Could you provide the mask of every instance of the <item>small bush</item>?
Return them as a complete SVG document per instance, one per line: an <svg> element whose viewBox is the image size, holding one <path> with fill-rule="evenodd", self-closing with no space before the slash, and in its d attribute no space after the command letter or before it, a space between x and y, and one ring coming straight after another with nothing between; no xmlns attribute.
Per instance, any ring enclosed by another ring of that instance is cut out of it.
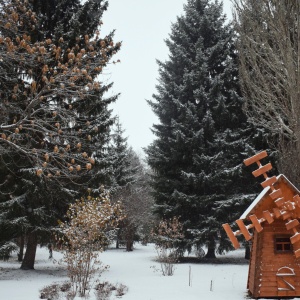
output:
<svg viewBox="0 0 300 300"><path fill-rule="evenodd" d="M95 287L95 291L96 299L99 300L105 300L109 299L111 295L113 290L114 290L114 286L112 285L108 282L102 282L104 283L100 283Z"/></svg>
<svg viewBox="0 0 300 300"><path fill-rule="evenodd" d="M66 292L70 290L71 288L71 282L66 281L66 283L65 281L62 285L61 283L60 289L62 292Z"/></svg>
<svg viewBox="0 0 300 300"><path fill-rule="evenodd" d="M127 293L128 289L128 287L122 284L118 284L120 285L117 285L116 292L116 297L121 297Z"/></svg>
<svg viewBox="0 0 300 300"><path fill-rule="evenodd" d="M107 282L104 282L97 285L96 284L95 290L96 300L109 300L114 292L116 294L114 295L118 298L120 298L127 293L128 289L125 285L121 284L113 285L111 283Z"/></svg>
<svg viewBox="0 0 300 300"><path fill-rule="evenodd" d="M0 247L0 259L6 261L10 258L12 252L17 250L18 248L18 246L13 242L8 242L1 246Z"/></svg>
<svg viewBox="0 0 300 300"><path fill-rule="evenodd" d="M55 300L59 299L60 297L60 289L59 284L55 283L48 286L47 286L40 290L40 299Z"/></svg>
<svg viewBox="0 0 300 300"><path fill-rule="evenodd" d="M173 276L175 268L175 263L177 263L179 258L181 254L178 250L177 246L180 241L183 237L183 225L179 222L178 218L174 217L173 219L167 220L162 220L157 227L152 233L152 237L155 243L155 247L157 252L157 259L161 266L161 271L164 276Z"/></svg>
<svg viewBox="0 0 300 300"><path fill-rule="evenodd" d="M58 283L54 283L48 286L47 286L40 290L40 299L55 300L62 299L63 295L65 295L65 298L68 300L73 300L75 297L74 293L71 290L70 292L71 287L71 283L69 282L65 282L61 284Z"/></svg>

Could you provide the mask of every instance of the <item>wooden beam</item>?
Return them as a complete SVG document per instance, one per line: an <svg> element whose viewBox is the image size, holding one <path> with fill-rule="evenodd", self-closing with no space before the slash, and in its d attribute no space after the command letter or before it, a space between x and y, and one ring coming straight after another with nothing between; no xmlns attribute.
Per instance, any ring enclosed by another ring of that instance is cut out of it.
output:
<svg viewBox="0 0 300 300"><path fill-rule="evenodd" d="M267 210L265 211L263 211L263 215L267 222L270 224L274 222L274 219L271 213Z"/></svg>
<svg viewBox="0 0 300 300"><path fill-rule="evenodd" d="M297 206L300 207L300 197L298 194L294 196L293 199Z"/></svg>
<svg viewBox="0 0 300 300"><path fill-rule="evenodd" d="M276 189L278 190L275 190L271 193L268 195L274 200L282 196L282 192L281 189Z"/></svg>
<svg viewBox="0 0 300 300"><path fill-rule="evenodd" d="M253 176L257 177L271 170L272 168L272 167L271 163L267 163L269 164L262 166L256 170L252 172Z"/></svg>
<svg viewBox="0 0 300 300"><path fill-rule="evenodd" d="M244 164L247 166L248 166L268 156L267 152L265 151L263 151L249 158L244 160Z"/></svg>
<svg viewBox="0 0 300 300"><path fill-rule="evenodd" d="M285 224L287 230L290 230L298 226L299 225L299 221L296 219L292 219L294 220L291 220Z"/></svg>
<svg viewBox="0 0 300 300"><path fill-rule="evenodd" d="M252 237L252 236L248 230L248 229L243 222L243 220L239 219L240 220L236 220L236 222L238 226L239 227L241 232L244 236L247 241L249 241Z"/></svg>
<svg viewBox="0 0 300 300"><path fill-rule="evenodd" d="M274 176L270 178L268 178L263 182L261 184L262 187L265 188L272 185L276 182L277 182L277 178L278 177Z"/></svg>
<svg viewBox="0 0 300 300"><path fill-rule="evenodd" d="M294 253L297 259L298 258L300 257L300 249L298 249L294 251Z"/></svg>
<svg viewBox="0 0 300 300"><path fill-rule="evenodd" d="M281 211L277 208L273 208L273 211L276 218L280 218L281 216Z"/></svg>
<svg viewBox="0 0 300 300"><path fill-rule="evenodd" d="M254 226L257 231L257 232L261 232L263 229L263 228L260 223L255 214L254 214L250 216L249 217Z"/></svg>
<svg viewBox="0 0 300 300"><path fill-rule="evenodd" d="M231 229L230 225L227 223L222 225L224 229L227 234L227 235L232 243L235 249L241 248L240 247L240 245L234 233Z"/></svg>
<svg viewBox="0 0 300 300"><path fill-rule="evenodd" d="M292 217L292 213L288 211L284 211L281 213L283 220L286 220Z"/></svg>
<svg viewBox="0 0 300 300"><path fill-rule="evenodd" d="M285 205L288 210L291 211L295 210L295 206L293 202L289 201L286 201Z"/></svg>
<svg viewBox="0 0 300 300"><path fill-rule="evenodd" d="M290 239L292 244L294 244L298 241L300 240L300 233L296 232L298 233L295 233Z"/></svg>
<svg viewBox="0 0 300 300"><path fill-rule="evenodd" d="M284 205L285 204L285 200L282 196L281 198L278 198L278 199L274 201L277 207L280 207Z"/></svg>

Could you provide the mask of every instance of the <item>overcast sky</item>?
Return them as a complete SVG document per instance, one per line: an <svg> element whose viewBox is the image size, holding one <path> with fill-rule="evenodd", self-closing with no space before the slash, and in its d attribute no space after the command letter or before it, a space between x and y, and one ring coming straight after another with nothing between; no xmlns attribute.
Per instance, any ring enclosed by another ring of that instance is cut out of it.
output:
<svg viewBox="0 0 300 300"><path fill-rule="evenodd" d="M155 87L157 83L158 73L157 59L164 61L168 58L168 49L165 44L164 40L167 39L171 29L171 23L176 22L176 17L183 14L183 6L188 0L109 0L109 6L108 11L104 13L102 32L104 34L115 29L115 41L122 41L122 47L115 59L120 59L121 63L113 65L106 70L106 80L114 82L112 92L121 94L116 104L112 106L115 115L119 115L120 121L125 132L125 136L128 137L128 143L138 153L142 154L142 148L146 147L153 141L154 137L150 129L157 119L145 99L152 99L152 94L156 92ZM231 5L230 0L224 0L224 10L228 17L231 15Z"/></svg>

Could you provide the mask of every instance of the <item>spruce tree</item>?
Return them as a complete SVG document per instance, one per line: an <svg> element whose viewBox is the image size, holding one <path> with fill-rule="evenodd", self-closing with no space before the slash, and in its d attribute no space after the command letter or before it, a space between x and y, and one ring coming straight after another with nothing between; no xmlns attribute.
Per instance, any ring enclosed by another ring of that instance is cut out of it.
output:
<svg viewBox="0 0 300 300"><path fill-rule="evenodd" d="M114 129L112 132L110 144L110 155L112 158L113 182L111 183L111 187L112 193L116 192L120 189L124 188L129 183L133 181L134 170L131 169L129 156L130 154L130 149L127 142L128 137L124 137L124 130L117 116Z"/></svg>
<svg viewBox="0 0 300 300"><path fill-rule="evenodd" d="M222 251L231 248L220 225L224 222L233 221L251 200L256 189L249 179L251 174L242 167L242 160L254 153L256 147L262 147L262 140L255 128L250 126L242 110L243 100L240 95L238 80L236 51L234 45L235 36L231 25L226 22L226 18L222 11L222 5L219 1L201 0L189 0L184 7L184 13L172 26L171 33L166 42L170 52L169 59L164 62L159 61L159 82L157 86L157 92L149 103L160 122L152 127L157 139L146 149L148 162L154 172L153 183L155 203L155 212L162 218L167 219L177 216L184 226L185 236L178 248L191 250L192 246L206 246L208 250L206 256L215 258L215 250Z"/></svg>
<svg viewBox="0 0 300 300"><path fill-rule="evenodd" d="M28 22L16 22L23 35L11 36L12 43L22 43L19 37L30 36L26 41L29 48L20 47L20 61L4 59L1 62L1 71L10 75L5 77L8 83L1 81L3 95L17 94L15 102L3 101L6 111L1 115L4 132L1 137L1 181L0 228L10 228L10 238L26 235L28 240L26 253L21 267L24 269L33 268L37 243L49 241L51 231L57 224L57 220L63 216L70 202L89 186L97 188L108 179L107 171L102 171L102 166L106 164L106 148L113 119L107 105L116 100L117 96L105 98L104 94L112 86L97 83L97 77L121 45L113 43L113 34L101 38L98 33L102 14L107 8L107 1L87 1L83 4L79 1L31 1L23 3L14 0L10 0L2 6L3 11L14 16L11 12L21 13L30 12ZM43 101L34 101L35 119L31 120L22 119L27 101L47 89L51 92L44 94ZM28 88L24 79L29 78L37 82L35 90L25 94ZM74 76L59 84L55 76L67 74L70 69ZM1 33L5 36L14 32L2 21ZM53 50L41 58L39 51L48 51L48 48ZM18 135L14 134L15 122L23 127L18 127ZM8 111L12 106L18 107L16 101L20 103L20 109ZM40 44L45 46L34 50L31 45ZM32 123L27 132L25 126L27 121ZM30 133L35 125L39 134ZM18 137L24 138L19 144L14 143ZM6 45L1 44L1 53L6 50ZM55 165L54 173L52 167L58 160L60 164ZM50 83L59 87L51 89ZM13 88L17 81L19 89ZM30 60L24 62L26 54ZM35 65L30 65L31 57ZM47 66L43 59L47 59ZM74 112L71 117L70 111ZM40 127L44 130L39 132ZM80 68L76 65L80 63Z"/></svg>
<svg viewBox="0 0 300 300"><path fill-rule="evenodd" d="M139 170L139 165L133 164L133 158L135 154L132 149L128 146L127 137L124 137L124 130L117 116L114 129L111 136L111 140L109 149L109 153L112 161L112 180L110 185L110 189L113 201L117 201L121 202L126 215L126 216L119 224L119 228L116 239L116 248L120 247L120 241L125 241L127 251L132 251L133 247L133 237L136 230L130 221L131 214L128 208L132 207L132 195L131 190L136 180L136 175Z"/></svg>

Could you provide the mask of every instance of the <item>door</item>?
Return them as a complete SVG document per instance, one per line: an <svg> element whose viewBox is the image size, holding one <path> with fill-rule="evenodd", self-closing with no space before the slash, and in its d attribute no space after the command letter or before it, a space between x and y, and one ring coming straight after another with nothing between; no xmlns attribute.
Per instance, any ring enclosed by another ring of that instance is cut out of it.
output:
<svg viewBox="0 0 300 300"><path fill-rule="evenodd" d="M295 296L295 274L294 269L287 267L282 267L280 268L279 268L276 274L277 282L278 296Z"/></svg>

